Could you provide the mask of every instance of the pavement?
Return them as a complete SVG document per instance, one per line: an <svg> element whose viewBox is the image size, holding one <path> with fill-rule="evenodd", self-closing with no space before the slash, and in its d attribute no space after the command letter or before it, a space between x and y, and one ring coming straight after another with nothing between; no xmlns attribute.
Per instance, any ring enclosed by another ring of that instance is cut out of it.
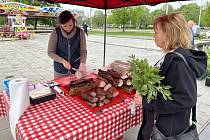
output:
<svg viewBox="0 0 210 140"><path fill-rule="evenodd" d="M49 35L48 33L44 34L36 34L36 39L24 40L0 40L0 80L1 82L6 79L11 79L23 77L28 78L30 83L45 81L53 79L53 68L52 61L47 55L47 47ZM106 65L116 60L123 60L125 61L129 59L128 55L129 56L133 54L140 58L147 58L150 64L154 65L157 60L163 55L159 48L155 44L152 38L145 37L128 37L124 36L116 37L112 36L107 38L106 55ZM210 136L210 118L210 87L205 87L205 80L197 81L198 89L197 117L198 123L197 125L201 140L208 140ZM91 71L99 68L103 66L103 36L91 35L87 37L87 41L88 59L87 57L88 70ZM8 118L0 118L0 139L8 140L12 139L9 127ZM129 130L124 136L124 140L135 140L138 132L139 126L137 126ZM0 89L2 91L2 86L1 84Z"/></svg>

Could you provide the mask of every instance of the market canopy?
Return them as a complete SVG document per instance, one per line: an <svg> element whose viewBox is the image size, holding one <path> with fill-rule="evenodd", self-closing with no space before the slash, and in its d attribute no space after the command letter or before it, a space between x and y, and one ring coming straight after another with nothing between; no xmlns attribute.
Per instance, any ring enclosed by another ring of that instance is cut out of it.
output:
<svg viewBox="0 0 210 140"><path fill-rule="evenodd" d="M145 5L156 5L162 3L172 2L177 1L190 1L188 0L42 0L40 1L44 1L52 3L60 3L76 5L89 7L101 9L105 9L105 18L104 35L104 51L103 62L103 66L105 66L105 62L106 46L106 21L107 15L106 10L108 9L112 9L124 7L130 6Z"/></svg>
<svg viewBox="0 0 210 140"><path fill-rule="evenodd" d="M62 3L67 4L78 5L83 6L96 8L101 9L112 9L117 8L130 6L143 5L154 5L162 3L177 1L178 0L42 0L45 1L53 3ZM185 1L187 0L183 0L181 1Z"/></svg>

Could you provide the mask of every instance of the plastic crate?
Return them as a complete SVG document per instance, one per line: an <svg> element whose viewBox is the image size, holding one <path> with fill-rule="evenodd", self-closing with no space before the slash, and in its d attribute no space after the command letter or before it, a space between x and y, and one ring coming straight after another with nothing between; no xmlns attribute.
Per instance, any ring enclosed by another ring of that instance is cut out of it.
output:
<svg viewBox="0 0 210 140"><path fill-rule="evenodd" d="M5 89L6 90L8 95L9 95L9 81L11 80L4 80L3 83L3 89Z"/></svg>

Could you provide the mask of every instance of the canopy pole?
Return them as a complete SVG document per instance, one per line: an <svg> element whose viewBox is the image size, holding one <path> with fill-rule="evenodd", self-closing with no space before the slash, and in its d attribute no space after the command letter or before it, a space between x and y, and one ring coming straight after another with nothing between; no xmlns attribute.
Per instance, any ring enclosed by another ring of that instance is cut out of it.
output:
<svg viewBox="0 0 210 140"><path fill-rule="evenodd" d="M103 68L105 65L105 61L106 47L106 31L107 17L107 9L105 9L105 18L104 31L104 50L103 63Z"/></svg>

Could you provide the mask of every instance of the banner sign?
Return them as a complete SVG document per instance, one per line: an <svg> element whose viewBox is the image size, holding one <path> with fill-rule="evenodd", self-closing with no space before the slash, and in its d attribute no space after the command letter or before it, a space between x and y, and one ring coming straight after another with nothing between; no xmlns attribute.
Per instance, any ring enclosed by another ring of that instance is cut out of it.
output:
<svg viewBox="0 0 210 140"><path fill-rule="evenodd" d="M0 9L3 10L13 10L28 11L35 11L33 12L39 11L39 7L32 6L16 2L9 2L5 3L0 3Z"/></svg>

